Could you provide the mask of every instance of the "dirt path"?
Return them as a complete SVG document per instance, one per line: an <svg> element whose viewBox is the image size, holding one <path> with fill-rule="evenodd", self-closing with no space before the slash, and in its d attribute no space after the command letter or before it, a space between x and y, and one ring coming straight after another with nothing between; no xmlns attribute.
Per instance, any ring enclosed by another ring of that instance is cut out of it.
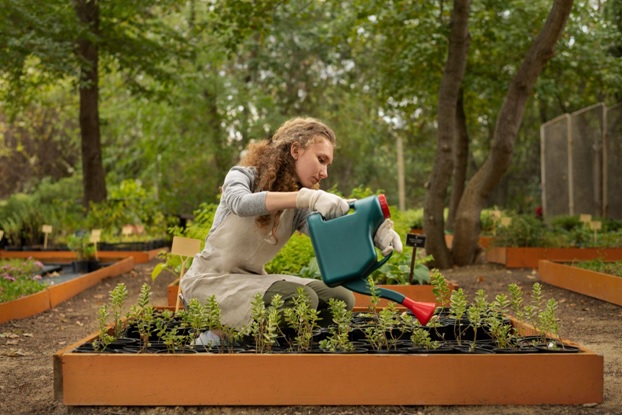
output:
<svg viewBox="0 0 622 417"><path fill-rule="evenodd" d="M622 409L622 350L620 344L622 329L622 307L597 300L543 284L545 299L553 297L560 302L561 336L605 356L605 398L602 404L567 406L483 406L351 407L91 407L68 407L54 399L52 356L56 351L85 337L97 330L96 313L98 308L108 300L108 293L118 282L125 282L130 293L130 301L134 302L143 282L152 286L154 305L166 305L166 286L171 279L163 276L152 285L150 274L156 260L148 264L138 265L129 273L109 279L51 310L30 318L0 324L0 414L7 414L395 414L619 414ZM458 283L468 295L473 295L478 288L484 288L490 299L499 292L507 292L507 284L514 282L521 285L527 293L538 276L533 270L510 270L491 264L442 271L446 277Z"/></svg>

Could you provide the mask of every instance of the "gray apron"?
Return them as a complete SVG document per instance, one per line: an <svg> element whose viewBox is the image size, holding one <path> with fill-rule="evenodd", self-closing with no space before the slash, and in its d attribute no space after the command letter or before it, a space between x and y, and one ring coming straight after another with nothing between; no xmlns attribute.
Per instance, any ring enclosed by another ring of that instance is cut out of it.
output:
<svg viewBox="0 0 622 417"><path fill-rule="evenodd" d="M249 323L251 318L251 301L257 293L263 295L272 284L278 281L287 281L307 285L312 279L276 274L267 274L263 266L274 258L295 231L293 221L295 209L288 209L283 212L276 234L279 241L274 240L270 230L260 230L255 223L255 217L240 217L234 214L228 215L218 227L208 235L204 250L194 257L192 265L181 280L181 289L186 301L195 298L204 303L209 296L214 295L221 309L221 324L239 328Z"/></svg>

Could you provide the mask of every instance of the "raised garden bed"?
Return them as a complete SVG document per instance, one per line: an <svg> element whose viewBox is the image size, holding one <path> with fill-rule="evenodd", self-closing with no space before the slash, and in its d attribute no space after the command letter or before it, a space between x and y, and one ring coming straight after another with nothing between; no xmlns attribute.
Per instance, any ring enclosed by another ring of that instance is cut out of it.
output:
<svg viewBox="0 0 622 417"><path fill-rule="evenodd" d="M612 275L560 263L544 260L539 260L538 269L539 280L546 283L618 305L622 306L622 278L617 276Z"/></svg>
<svg viewBox="0 0 622 417"><path fill-rule="evenodd" d="M68 261L74 260L76 257L75 253L67 250L38 250L32 251L18 250L0 250L0 258L27 258L31 257L42 262L49 262L61 260ZM146 263L155 258L161 251L171 249L168 247L161 247L156 249L144 250L97 250L98 258L109 259L120 259L128 257L132 257L135 263Z"/></svg>
<svg viewBox="0 0 622 417"><path fill-rule="evenodd" d="M378 287L390 289L398 292L406 297L418 302L436 302L436 297L432 292L432 285L378 285ZM168 285L167 294L168 305L175 308L179 286L179 280L177 279ZM367 308L370 302L370 296L355 293L355 304L356 308ZM458 288L458 284L450 281L448 283L448 288L452 291ZM377 306L382 307L386 307L389 301L382 298Z"/></svg>
<svg viewBox="0 0 622 417"><path fill-rule="evenodd" d="M67 405L116 405L120 406L197 405L450 405L481 404L572 404L599 403L603 401L603 356L563 340L565 346L575 346L573 353L349 353L212 353L86 353L74 351L81 346L90 344L98 335L94 334L54 354L55 397ZM524 336L529 334L529 325L512 321Z"/></svg>
<svg viewBox="0 0 622 417"><path fill-rule="evenodd" d="M525 247L490 247L486 249L486 258L488 262L501 264L508 268L538 268L538 260L549 260L557 262L570 262L578 260L585 260L600 259L605 261L622 260L622 248L547 248Z"/></svg>
<svg viewBox="0 0 622 417"><path fill-rule="evenodd" d="M127 257L123 259L102 257L101 262L110 262L110 264L99 269L59 283L51 285L44 290L39 292L10 302L0 303L0 323L12 320L28 317L42 312L55 307L59 304L69 299L106 278L116 276L129 271L133 269L135 263L133 257ZM52 258L50 260L58 263L59 259Z"/></svg>

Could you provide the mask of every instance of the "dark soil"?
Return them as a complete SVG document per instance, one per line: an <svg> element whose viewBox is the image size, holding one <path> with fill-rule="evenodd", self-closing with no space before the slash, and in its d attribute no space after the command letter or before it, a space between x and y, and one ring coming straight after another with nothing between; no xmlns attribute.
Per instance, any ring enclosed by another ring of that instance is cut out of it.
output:
<svg viewBox="0 0 622 417"><path fill-rule="evenodd" d="M551 414L619 414L622 409L622 350L619 345L622 332L622 307L543 284L545 299L554 298L559 301L560 333L562 337L604 356L604 403L566 406L547 405L527 406L356 406L322 407L318 406L246 407L69 407L54 399L54 385L52 357L55 352L97 331L96 313L99 307L108 301L108 294L118 282L124 282L128 287L131 302L135 301L143 282L152 285L154 305L167 305L167 286L173 277L161 275L155 283L151 282L150 273L157 260L147 264L137 265L132 272L107 280L53 309L30 318L0 324L0 414L316 414ZM507 293L507 284L514 282L522 286L524 292L528 293L537 278L537 272L529 269L508 270L493 263L442 271L447 278L459 284L470 298L480 288L485 289L490 299L500 292ZM301 381L301 390L305 384Z"/></svg>

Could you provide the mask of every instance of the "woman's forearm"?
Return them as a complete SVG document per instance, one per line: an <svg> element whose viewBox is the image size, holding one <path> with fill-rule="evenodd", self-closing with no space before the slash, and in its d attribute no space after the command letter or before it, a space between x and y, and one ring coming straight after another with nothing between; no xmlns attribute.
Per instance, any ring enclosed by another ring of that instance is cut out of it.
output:
<svg viewBox="0 0 622 417"><path fill-rule="evenodd" d="M268 192L266 196L265 204L268 211L273 212L280 210L288 209L292 208L296 208L296 199L298 194L297 190L292 192Z"/></svg>

